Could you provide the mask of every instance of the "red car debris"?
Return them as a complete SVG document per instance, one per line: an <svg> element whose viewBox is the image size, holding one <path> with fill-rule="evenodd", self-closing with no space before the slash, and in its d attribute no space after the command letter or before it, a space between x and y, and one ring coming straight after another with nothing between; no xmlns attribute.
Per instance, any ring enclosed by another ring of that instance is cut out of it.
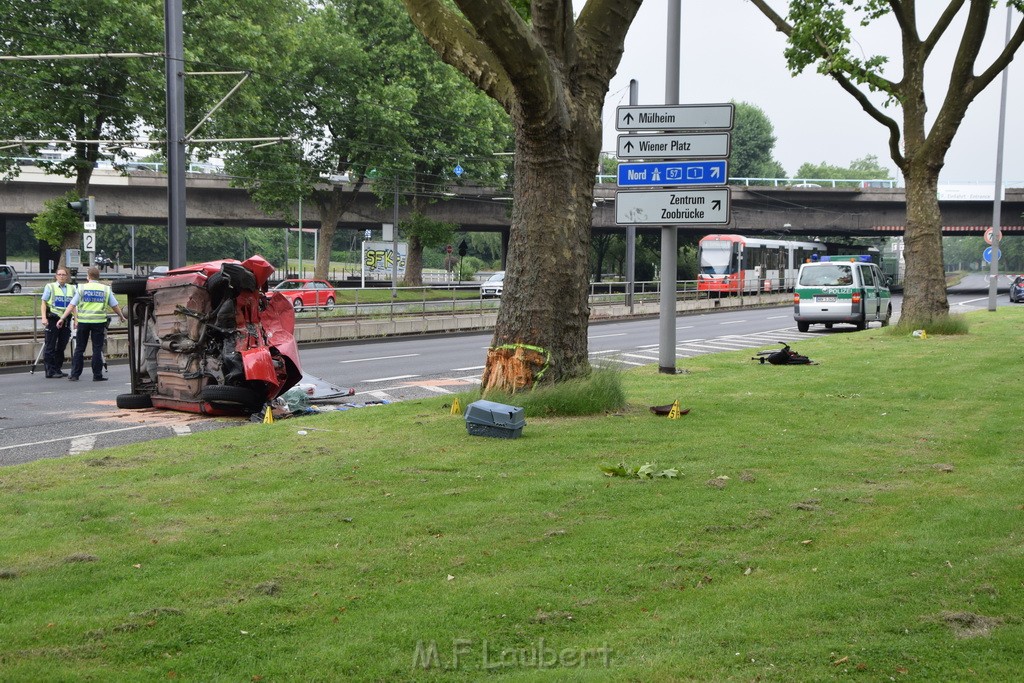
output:
<svg viewBox="0 0 1024 683"><path fill-rule="evenodd" d="M213 415L254 413L299 382L302 376L294 334L294 311L290 302L278 294L267 295L267 282L275 268L259 255L243 261L229 260L214 261L171 270L163 277L115 281L112 286L114 293L127 295L131 393L117 396L117 407L125 409L156 407Z"/></svg>

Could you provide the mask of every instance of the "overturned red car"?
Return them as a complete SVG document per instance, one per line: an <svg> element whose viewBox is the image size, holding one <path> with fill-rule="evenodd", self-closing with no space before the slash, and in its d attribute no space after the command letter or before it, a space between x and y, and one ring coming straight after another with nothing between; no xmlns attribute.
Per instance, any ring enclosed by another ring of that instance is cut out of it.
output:
<svg viewBox="0 0 1024 683"><path fill-rule="evenodd" d="M214 261L171 270L163 277L115 281L111 286L115 294L127 295L128 328L131 393L118 395L115 404L124 410L157 407L213 415L252 414L299 382L302 376L294 334L294 311L289 301L277 294L267 295L267 282L275 268L259 255L243 261L229 260Z"/></svg>

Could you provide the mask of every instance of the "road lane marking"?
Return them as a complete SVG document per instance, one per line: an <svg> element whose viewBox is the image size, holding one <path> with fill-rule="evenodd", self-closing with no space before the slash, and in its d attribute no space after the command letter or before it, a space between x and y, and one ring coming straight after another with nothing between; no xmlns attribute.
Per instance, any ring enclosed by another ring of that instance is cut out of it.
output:
<svg viewBox="0 0 1024 683"><path fill-rule="evenodd" d="M366 358L354 359L340 361L341 364L360 362L375 361L403 358L416 357L421 355L417 353L407 354L388 356Z"/></svg>
<svg viewBox="0 0 1024 683"><path fill-rule="evenodd" d="M414 378L420 376L416 374L408 374L404 375L388 377L362 380L365 383L374 383L400 380Z"/></svg>
<svg viewBox="0 0 1024 683"><path fill-rule="evenodd" d="M151 428L153 425L139 425L131 427L95 432L89 434L76 436L66 436L62 437L0 447L0 451L8 450L18 448L23 448L51 443L53 443L81 438L85 436L96 436L123 432L140 429Z"/></svg>
<svg viewBox="0 0 1024 683"><path fill-rule="evenodd" d="M449 371L453 372L464 372L478 370L483 370L486 366L481 365L479 366L473 366L457 368L454 368Z"/></svg>
<svg viewBox="0 0 1024 683"><path fill-rule="evenodd" d="M734 320L736 321L732 321L720 322L719 325L727 325L742 324L748 322L744 320Z"/></svg>
<svg viewBox="0 0 1024 683"><path fill-rule="evenodd" d="M626 336L628 333L613 333L609 334L597 335L592 335L587 338L591 339L595 339L609 337L613 337Z"/></svg>

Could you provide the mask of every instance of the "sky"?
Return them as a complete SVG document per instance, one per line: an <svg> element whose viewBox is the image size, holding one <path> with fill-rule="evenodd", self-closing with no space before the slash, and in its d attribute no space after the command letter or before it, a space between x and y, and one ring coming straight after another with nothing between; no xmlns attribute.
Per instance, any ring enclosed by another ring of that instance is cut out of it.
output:
<svg viewBox="0 0 1024 683"><path fill-rule="evenodd" d="M811 70L793 77L784 60L785 37L747 0L682 0L680 91L680 104L746 102L761 107L773 125L777 139L774 156L792 176L804 162L847 166L853 161L872 154L898 178L897 170L888 153L888 131L872 119L836 82ZM615 107L629 104L629 80L639 81L639 104L665 104L666 27L668 0L645 0L630 29L622 62L610 85L604 112L604 151L616 152ZM942 185L982 183L991 186L995 178L1001 80L999 76L970 106L939 178ZM1024 188L1024 75L1024 49L1009 66L1003 172L1004 185ZM895 60L887 77L899 79L899 33L891 16L868 28L855 27L854 37L866 55L886 54ZM931 58L936 64L926 72L927 85L944 94L962 20L951 27ZM1002 6L994 13L979 64L986 67L1005 40L1006 10ZM947 3L928 0L919 3L919 31L930 30L934 16ZM931 112L939 110L938 94L928 99ZM785 16L786 2L773 2L776 11ZM1013 27L1020 23L1021 15L1014 12ZM900 109L889 110L899 121Z"/></svg>

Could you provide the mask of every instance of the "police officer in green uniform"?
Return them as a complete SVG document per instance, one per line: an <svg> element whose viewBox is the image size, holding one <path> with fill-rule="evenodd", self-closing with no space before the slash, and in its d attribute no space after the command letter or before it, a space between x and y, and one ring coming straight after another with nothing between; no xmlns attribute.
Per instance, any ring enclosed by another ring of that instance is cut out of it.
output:
<svg viewBox="0 0 1024 683"><path fill-rule="evenodd" d="M78 325L69 381L78 381L83 371L85 345L91 338L92 348L91 368L93 373L93 381L104 381L108 379L102 375L102 351L107 325L107 308L111 308L122 320L127 320L109 286L99 282L100 270L92 265L87 272L87 283L79 287L64 313L58 321L58 327L63 326L67 318L77 310Z"/></svg>
<svg viewBox="0 0 1024 683"><path fill-rule="evenodd" d="M58 321L69 305L77 290L76 286L68 283L68 271L64 268L57 268L55 282L49 283L45 286L41 298L41 318L45 328L44 347L44 365L46 378L60 378L68 376L61 371L65 359L65 350L70 339L71 326L58 326Z"/></svg>

